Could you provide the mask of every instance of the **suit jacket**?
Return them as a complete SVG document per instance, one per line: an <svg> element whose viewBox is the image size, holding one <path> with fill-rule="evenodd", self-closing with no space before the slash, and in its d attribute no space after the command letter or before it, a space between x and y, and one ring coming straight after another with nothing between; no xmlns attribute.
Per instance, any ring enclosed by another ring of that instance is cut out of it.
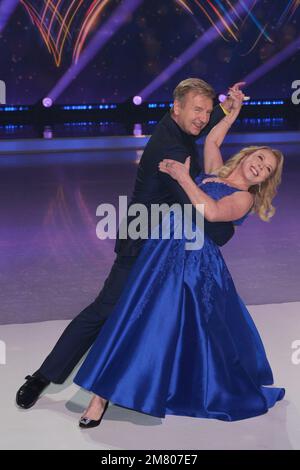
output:
<svg viewBox="0 0 300 470"><path fill-rule="evenodd" d="M207 132L218 122L225 116L220 106L216 106L213 111L209 123L199 135L195 137L184 132L173 119L169 111L157 125L153 134L149 140L145 148L137 169L137 174L133 193L128 207L136 203L142 203L148 208L149 216L151 204L160 204L165 203L169 204L178 203L181 205L191 203L186 194L178 183L173 178L166 174L159 171L158 166L159 162L164 158L171 158L183 163L188 156L191 156L190 176L194 179L202 170L196 141L202 135ZM234 232L234 228L232 222L216 222L212 223L205 220L204 223L205 233L216 243L220 246L224 245L232 236ZM128 256L137 256L145 240L140 238L136 240L129 238L120 240L118 231L115 247L115 252L121 255ZM127 223L124 219L123 224L128 225L135 216L128 216ZM193 207L194 213L197 210Z"/></svg>

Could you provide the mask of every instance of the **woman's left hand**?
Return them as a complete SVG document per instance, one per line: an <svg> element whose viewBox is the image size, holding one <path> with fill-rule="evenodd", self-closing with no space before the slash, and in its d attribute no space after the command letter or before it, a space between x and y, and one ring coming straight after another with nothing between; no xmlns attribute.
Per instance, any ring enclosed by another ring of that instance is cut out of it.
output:
<svg viewBox="0 0 300 470"><path fill-rule="evenodd" d="M239 111L241 108L245 97L244 93L240 90L236 90L233 88L229 88L229 95L227 95L231 98L232 102L232 106L231 111Z"/></svg>
<svg viewBox="0 0 300 470"><path fill-rule="evenodd" d="M177 161L170 159L163 159L159 164L159 169L161 172L169 174L172 178L176 180L179 184L183 182L186 178L190 177L189 173L190 167L190 157L187 157L184 164L181 163Z"/></svg>

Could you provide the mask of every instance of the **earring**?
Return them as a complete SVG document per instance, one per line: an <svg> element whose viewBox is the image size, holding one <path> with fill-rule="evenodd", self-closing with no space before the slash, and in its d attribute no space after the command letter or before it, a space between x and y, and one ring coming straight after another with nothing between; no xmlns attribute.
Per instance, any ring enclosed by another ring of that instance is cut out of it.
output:
<svg viewBox="0 0 300 470"><path fill-rule="evenodd" d="M261 190L261 184L260 182L258 191L260 194Z"/></svg>

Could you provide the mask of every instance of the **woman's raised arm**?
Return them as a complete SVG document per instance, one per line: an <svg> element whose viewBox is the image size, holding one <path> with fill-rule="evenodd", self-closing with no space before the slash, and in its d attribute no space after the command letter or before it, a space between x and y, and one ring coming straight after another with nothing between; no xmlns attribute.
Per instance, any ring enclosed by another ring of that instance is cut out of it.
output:
<svg viewBox="0 0 300 470"><path fill-rule="evenodd" d="M220 147L229 129L234 122L237 118L239 114L242 105L244 94L239 90L231 90L231 96L233 101L233 105L231 110L229 114L222 119L218 124L214 126L207 136L205 140L204 147L204 169L205 173L212 173L223 165L223 161L222 156L220 151Z"/></svg>

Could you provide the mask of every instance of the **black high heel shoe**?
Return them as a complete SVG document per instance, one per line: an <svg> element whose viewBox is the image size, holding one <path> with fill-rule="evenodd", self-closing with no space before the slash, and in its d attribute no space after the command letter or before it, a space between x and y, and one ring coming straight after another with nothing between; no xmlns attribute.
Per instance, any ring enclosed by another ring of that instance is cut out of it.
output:
<svg viewBox="0 0 300 470"><path fill-rule="evenodd" d="M104 415L108 407L109 403L109 401L107 401L105 405L101 416L99 420L93 420L87 417L82 417L79 422L79 426L82 428L92 428L98 426L101 422Z"/></svg>

